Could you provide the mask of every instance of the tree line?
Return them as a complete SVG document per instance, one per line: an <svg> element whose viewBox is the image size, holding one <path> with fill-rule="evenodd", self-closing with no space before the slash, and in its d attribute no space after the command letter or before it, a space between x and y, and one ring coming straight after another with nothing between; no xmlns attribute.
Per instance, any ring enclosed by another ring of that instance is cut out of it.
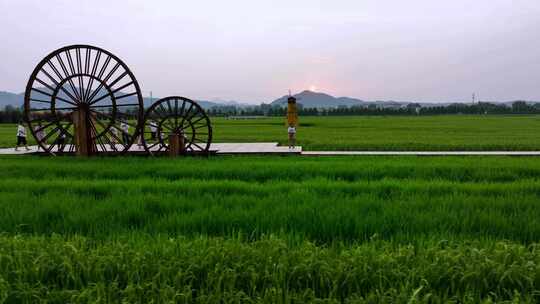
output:
<svg viewBox="0 0 540 304"><path fill-rule="evenodd" d="M540 114L540 103L530 104L524 101L516 101L510 106L503 104L499 104L483 102L472 104L457 103L443 106L422 106L416 103L412 103L405 106L397 108L385 107L379 107L373 104L368 106L356 106L348 107L344 106L335 108L308 108L298 105L298 114L301 116L351 116L368 115L372 116L411 115L436 115L459 114L481 114L485 115L494 114ZM262 104L263 105L244 108L232 106L214 107L208 110L209 116L285 116L287 112L287 108Z"/></svg>
<svg viewBox="0 0 540 304"><path fill-rule="evenodd" d="M23 120L23 113L22 109L11 106L12 105L8 105L1 109L0 112L0 123L18 123L18 122Z"/></svg>
<svg viewBox="0 0 540 304"><path fill-rule="evenodd" d="M298 104L298 112L300 116L353 116L368 115L372 116L411 115L436 115L459 114L481 114L485 115L494 114L540 114L540 103L530 104L523 101L516 101L510 106L485 102L481 102L474 104L461 104L457 103L444 106L437 106L423 107L419 104L413 103L401 108L378 107L375 105L370 105L366 107L355 106L351 107L325 108L305 108ZM286 115L287 108L262 104L263 105L247 107L225 106L213 107L206 112L211 116L273 116L282 117ZM17 123L23 120L23 110L9 105L0 110L0 123Z"/></svg>

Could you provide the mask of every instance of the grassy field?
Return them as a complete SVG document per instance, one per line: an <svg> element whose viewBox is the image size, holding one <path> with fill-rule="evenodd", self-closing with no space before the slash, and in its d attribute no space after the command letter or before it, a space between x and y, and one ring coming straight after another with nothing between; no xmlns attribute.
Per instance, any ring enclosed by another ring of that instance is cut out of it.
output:
<svg viewBox="0 0 540 304"><path fill-rule="evenodd" d="M540 162L535 158L419 158L413 157L379 158L228 157L204 159L153 159L137 158L77 159L73 158L5 157L0 159L0 303L32 303L40 300L59 303L115 302L232 303L298 303L319 301L326 303L424 303L454 302L468 303L512 301L534 303L540 301L540 178Z"/></svg>
<svg viewBox="0 0 540 304"><path fill-rule="evenodd" d="M540 116L530 115L487 116L475 115L448 115L450 116L394 117L302 117L298 133L298 144L303 146L305 150L540 150ZM214 142L279 142L286 145L287 136L283 118L276 118L241 120L229 120L222 118L213 118ZM0 148L14 145L16 129L14 125L0 125Z"/></svg>
<svg viewBox="0 0 540 304"><path fill-rule="evenodd" d="M414 117L410 116L368 117L302 117L298 131L298 144L303 146L307 150L540 150L540 116L526 116L522 115L510 116L452 115L450 116L430 116ZM220 119L213 119L216 141L278 141L282 144L286 144L286 130L284 126L284 120L279 118L254 120L241 120L235 121Z"/></svg>

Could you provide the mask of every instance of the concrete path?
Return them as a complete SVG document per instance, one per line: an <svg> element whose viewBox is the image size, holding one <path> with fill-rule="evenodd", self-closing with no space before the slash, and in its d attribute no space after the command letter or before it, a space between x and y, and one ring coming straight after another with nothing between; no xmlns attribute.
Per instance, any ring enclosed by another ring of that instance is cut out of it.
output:
<svg viewBox="0 0 540 304"><path fill-rule="evenodd" d="M16 155L31 154L36 152L37 150L37 146L29 146L30 150L28 151L23 147L24 148L19 148L16 152L14 148L4 148L0 149L0 155Z"/></svg>
<svg viewBox="0 0 540 304"><path fill-rule="evenodd" d="M212 143L209 149L217 154L224 155L256 154L276 154L280 155L289 154L299 154L303 151L301 147L297 147L294 149L289 149L288 147L278 146L277 142L272 143ZM43 152L43 150L38 151L38 146L29 146L30 150L26 150L21 147L18 152L13 148L0 149L0 155L14 155L33 154L39 152ZM130 152L137 153L145 153L143 146L133 145L130 148ZM122 150L123 146L117 144L117 150ZM70 146L66 146L64 151L69 151ZM112 148L108 148L108 152L112 152ZM152 150L158 150L157 146ZM101 146L97 148L101 150ZM52 150L55 152L56 148Z"/></svg>
<svg viewBox="0 0 540 304"><path fill-rule="evenodd" d="M294 150L287 147L279 146L277 142L271 143L216 143L212 144L210 150L219 155L253 155L257 154L272 155L285 155L322 156L540 156L540 151L302 151L302 147L296 147ZM37 146L30 146L29 152L23 148L16 152L14 148L0 149L0 155L19 155L37 153ZM137 153L144 153L144 148L134 145L130 148L130 152ZM121 149L120 145L117 149Z"/></svg>
<svg viewBox="0 0 540 304"><path fill-rule="evenodd" d="M302 154L302 147L297 147L294 149L290 149L285 146L278 146L278 143L216 143L212 144L210 150L217 151L217 154Z"/></svg>
<svg viewBox="0 0 540 304"><path fill-rule="evenodd" d="M379 156L454 156L540 156L540 151L304 151L300 154L308 156Z"/></svg>

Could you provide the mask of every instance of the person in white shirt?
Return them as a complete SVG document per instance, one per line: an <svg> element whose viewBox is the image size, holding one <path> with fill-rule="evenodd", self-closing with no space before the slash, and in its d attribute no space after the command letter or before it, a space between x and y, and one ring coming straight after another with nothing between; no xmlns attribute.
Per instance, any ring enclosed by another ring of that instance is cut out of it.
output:
<svg viewBox="0 0 540 304"><path fill-rule="evenodd" d="M58 151L63 151L64 147L65 149L66 131L63 129L58 132L60 132L59 136L56 141L56 145L58 146Z"/></svg>
<svg viewBox="0 0 540 304"><path fill-rule="evenodd" d="M26 130L22 122L19 122L17 129L17 142L16 146L15 151L18 151L19 146L24 145L24 146L27 151L30 150L27 146L26 134Z"/></svg>
<svg viewBox="0 0 540 304"><path fill-rule="evenodd" d="M111 145L115 145L118 144L119 134L118 129L114 126L112 127L111 128L111 134L110 139Z"/></svg>
<svg viewBox="0 0 540 304"><path fill-rule="evenodd" d="M296 129L293 125L289 125L288 130L288 131L289 149L293 149L295 148L296 140Z"/></svg>
<svg viewBox="0 0 540 304"><path fill-rule="evenodd" d="M34 130L37 140L41 142L45 136L44 129L41 123L38 123L38 125L34 127ZM38 151L40 150L40 146L38 144Z"/></svg>
<svg viewBox="0 0 540 304"><path fill-rule="evenodd" d="M130 140L129 131L129 126L124 120L121 124L122 134L122 138L125 145L127 145L128 144Z"/></svg>

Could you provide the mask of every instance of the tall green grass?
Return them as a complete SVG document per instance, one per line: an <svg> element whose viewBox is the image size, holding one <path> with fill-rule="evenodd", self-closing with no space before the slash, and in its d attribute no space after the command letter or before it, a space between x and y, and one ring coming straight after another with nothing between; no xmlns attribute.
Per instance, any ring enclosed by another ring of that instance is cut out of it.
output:
<svg viewBox="0 0 540 304"><path fill-rule="evenodd" d="M377 303L479 303L510 302L537 303L540 299L540 258L538 247L540 231L540 161L531 157L356 157L334 158L268 157L233 157L164 159L138 157L86 158L0 157L0 303Z"/></svg>
<svg viewBox="0 0 540 304"><path fill-rule="evenodd" d="M246 243L236 239L230 240L201 238L191 240L171 238L148 239L140 238L117 241L98 242L79 237L65 239L57 236L51 238L35 237L13 238L0 236L0 303L247 303L490 303L508 301L516 303L537 303L540 299L540 251L538 246L525 246L502 242L490 244L439 242L420 247L411 245L397 246L382 242L351 246L318 247L306 242L293 246L272 237L252 243Z"/></svg>
<svg viewBox="0 0 540 304"><path fill-rule="evenodd" d="M400 117L392 116L310 117L301 117L297 135L297 143L307 150L497 150L540 150L540 116L536 115L448 115L446 116L404 116ZM284 118L276 118L253 120L227 120L220 118L213 119L215 141L227 142L253 142L264 141L279 142L284 146L287 141Z"/></svg>
<svg viewBox="0 0 540 304"><path fill-rule="evenodd" d="M375 235L383 239L407 242L423 237L507 239L523 243L537 242L540 238L539 180L540 164L533 158L343 158L240 158L166 160L162 159L125 158L81 160L66 158L10 158L0 163L0 203L3 211L0 215L0 230L11 233L53 234L80 234L100 238L105 238L134 231L150 234L228 236L242 234L254 239L270 234L300 237L320 243L366 241Z"/></svg>

